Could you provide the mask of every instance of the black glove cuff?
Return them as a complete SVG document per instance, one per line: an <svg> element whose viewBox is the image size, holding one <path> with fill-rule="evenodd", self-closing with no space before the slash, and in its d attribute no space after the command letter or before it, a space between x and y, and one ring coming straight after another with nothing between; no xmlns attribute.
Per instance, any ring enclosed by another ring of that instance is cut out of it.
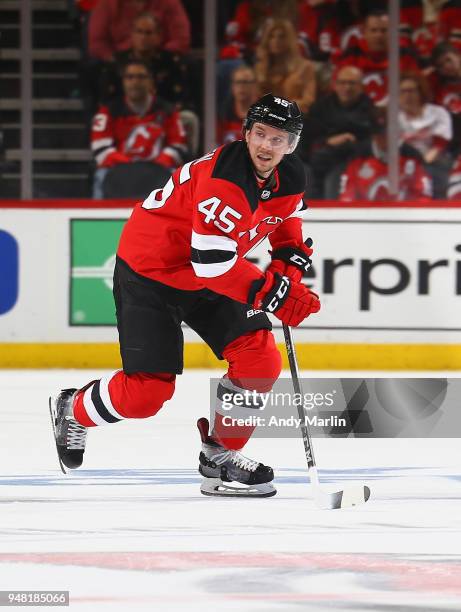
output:
<svg viewBox="0 0 461 612"><path fill-rule="evenodd" d="M308 271L312 264L311 260L302 250L291 247L281 247L273 251L271 256L273 260L280 260L287 264L295 267L304 272Z"/></svg>
<svg viewBox="0 0 461 612"><path fill-rule="evenodd" d="M274 282L272 286L266 294L261 305L262 310L273 313L283 306L288 296L291 284L289 278L276 273L274 276ZM265 278L264 278L253 281L251 285L248 297L248 303L254 306L257 293L261 290L266 280Z"/></svg>
<svg viewBox="0 0 461 612"><path fill-rule="evenodd" d="M262 309L267 312L274 313L282 307L288 297L291 283L288 277L276 273L274 276L274 283L270 290L267 293L262 303Z"/></svg>

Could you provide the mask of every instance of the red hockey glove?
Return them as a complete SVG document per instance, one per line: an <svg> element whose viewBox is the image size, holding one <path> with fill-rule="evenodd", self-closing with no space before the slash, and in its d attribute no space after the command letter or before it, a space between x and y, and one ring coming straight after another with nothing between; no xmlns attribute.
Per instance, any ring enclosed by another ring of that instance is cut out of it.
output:
<svg viewBox="0 0 461 612"><path fill-rule="evenodd" d="M307 271L312 265L310 258L314 250L310 247L313 241L308 237L305 244L301 244L293 242L287 243L277 247L271 252L272 261L268 268L273 274L278 273L283 276L288 276L293 281L298 283L302 280L303 273Z"/></svg>
<svg viewBox="0 0 461 612"><path fill-rule="evenodd" d="M263 279L254 281L251 287L249 295L249 302L256 309L263 310L273 314L284 323L291 326L297 326L306 318L311 314L319 311L320 307L320 302L318 296L301 283L291 281L288 277L276 273L274 274L268 269Z"/></svg>
<svg viewBox="0 0 461 612"><path fill-rule="evenodd" d="M161 152L156 158L152 160L153 162L162 166L168 169L175 168L179 165L174 159L173 157L168 154L164 152Z"/></svg>
<svg viewBox="0 0 461 612"><path fill-rule="evenodd" d="M129 163L133 160L124 153L118 151L114 151L108 155L104 160L101 166L104 167L112 167L120 164Z"/></svg>

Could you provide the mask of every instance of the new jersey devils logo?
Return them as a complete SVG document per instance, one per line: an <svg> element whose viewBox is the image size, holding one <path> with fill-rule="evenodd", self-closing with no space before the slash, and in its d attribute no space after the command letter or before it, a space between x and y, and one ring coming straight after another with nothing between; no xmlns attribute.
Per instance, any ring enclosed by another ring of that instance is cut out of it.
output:
<svg viewBox="0 0 461 612"><path fill-rule="evenodd" d="M159 154L163 140L159 126L152 124L147 124L145 125L138 125L131 131L125 142L125 152L135 159L153 159Z"/></svg>
<svg viewBox="0 0 461 612"><path fill-rule="evenodd" d="M256 225L248 230L239 234L240 239L241 237L240 247L242 250L242 254L248 252L249 249L253 249L258 244L270 233L274 231L276 226L283 222L283 218L276 216L268 216L263 219Z"/></svg>

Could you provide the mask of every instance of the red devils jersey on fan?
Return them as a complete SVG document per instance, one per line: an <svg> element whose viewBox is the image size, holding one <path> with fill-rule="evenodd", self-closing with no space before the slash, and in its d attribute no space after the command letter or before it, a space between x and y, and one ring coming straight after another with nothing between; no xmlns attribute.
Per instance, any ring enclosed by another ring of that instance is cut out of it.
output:
<svg viewBox="0 0 461 612"><path fill-rule="evenodd" d="M453 114L461 114L461 78L455 79L443 79L438 76L437 73L433 73L430 78L431 89L434 93L434 102L444 107Z"/></svg>
<svg viewBox="0 0 461 612"><path fill-rule="evenodd" d="M91 146L98 167L108 167L118 163L133 161L146 161L151 160L169 167L176 167L182 163L184 154L186 150L186 136L178 112L166 102L156 96L147 112L142 116L133 111L123 98L117 98L107 106L102 106L93 119L91 139Z"/></svg>
<svg viewBox="0 0 461 612"><path fill-rule="evenodd" d="M340 195L340 202L350 202L355 200L378 201L387 201L392 198L389 193L388 174L388 168L387 164L375 157L353 159L348 165L341 178ZM398 200L408 200L427 201L431 198L432 192L431 181L418 159L400 155L400 180Z"/></svg>
<svg viewBox="0 0 461 612"><path fill-rule="evenodd" d="M299 3L299 17L297 28L300 39L306 41L310 52L309 56L320 61L326 59L339 48L341 27L336 4L336 0L326 0L317 6L310 6L307 2Z"/></svg>
<svg viewBox="0 0 461 612"><path fill-rule="evenodd" d="M231 98L226 104L221 115L218 120L217 129L217 138L219 144L225 144L242 139L242 125L243 119L239 118L235 111L234 102Z"/></svg>
<svg viewBox="0 0 461 612"><path fill-rule="evenodd" d="M144 202L137 205L123 230L117 254L137 273L168 285L185 290L196 290L207 288L246 304L251 282L263 277L263 273L243 256L268 235L273 246L291 241L302 244L300 211L305 207L302 198L305 187L305 176L303 164L295 155L286 155L270 179L260 188L256 179L245 141L235 141L183 166L175 172L164 188L154 190Z"/></svg>
<svg viewBox="0 0 461 612"><path fill-rule="evenodd" d="M218 120L217 132L218 142L221 144L226 144L240 139L242 135L242 120L235 116L233 117L224 117Z"/></svg>
<svg viewBox="0 0 461 612"><path fill-rule="evenodd" d="M461 0L449 0L441 7L438 19L439 31L439 38L446 40L461 50Z"/></svg>
<svg viewBox="0 0 461 612"><path fill-rule="evenodd" d="M357 45L346 50L340 57L337 64L337 69L344 66L355 66L361 69L364 75L363 80L365 92L372 100L376 104L384 103L387 97L388 89L387 79L388 59L387 54L381 54L371 53L365 40L361 39ZM419 69L417 61L408 49L401 48L400 53L400 71L414 71Z"/></svg>

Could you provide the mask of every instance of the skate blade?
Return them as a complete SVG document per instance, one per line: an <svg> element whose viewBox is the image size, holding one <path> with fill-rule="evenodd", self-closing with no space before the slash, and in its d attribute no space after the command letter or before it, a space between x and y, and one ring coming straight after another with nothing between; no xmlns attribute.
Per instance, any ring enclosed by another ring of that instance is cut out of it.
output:
<svg viewBox="0 0 461 612"><path fill-rule="evenodd" d="M56 440L56 417L55 402L54 398L50 396L49 399L49 409L51 420L53 435L59 462L60 468L63 474L67 474L66 468L60 458Z"/></svg>
<svg viewBox="0 0 461 612"><path fill-rule="evenodd" d="M270 497L275 495L277 491L271 483L263 483L255 485L238 485L236 482L234 486L224 482L219 478L203 478L200 490L203 495L209 496L236 497Z"/></svg>

